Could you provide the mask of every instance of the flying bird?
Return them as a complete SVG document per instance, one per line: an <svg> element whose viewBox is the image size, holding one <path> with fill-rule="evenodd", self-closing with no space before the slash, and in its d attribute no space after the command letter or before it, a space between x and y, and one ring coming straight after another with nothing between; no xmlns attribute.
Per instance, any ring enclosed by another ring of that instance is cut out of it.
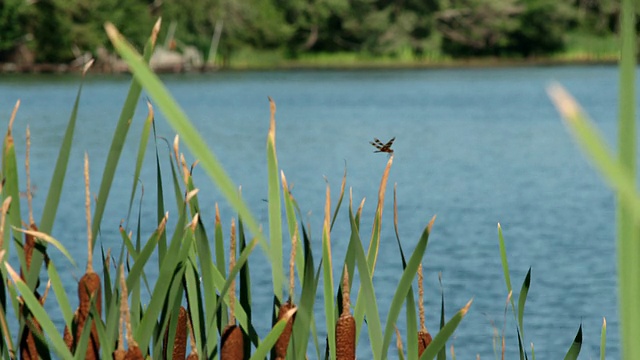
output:
<svg viewBox="0 0 640 360"><path fill-rule="evenodd" d="M383 144L378 138L374 138L374 141L370 142L370 144L374 146L377 150L373 152L376 152L374 153L383 152L393 154L393 149L391 149L391 147L395 139L395 137L394 137L386 143Z"/></svg>

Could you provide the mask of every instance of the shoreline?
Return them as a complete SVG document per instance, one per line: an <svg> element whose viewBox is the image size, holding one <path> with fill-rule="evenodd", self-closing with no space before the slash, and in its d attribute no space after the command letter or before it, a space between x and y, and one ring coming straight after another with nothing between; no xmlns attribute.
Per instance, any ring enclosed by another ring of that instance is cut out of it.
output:
<svg viewBox="0 0 640 360"><path fill-rule="evenodd" d="M518 67L570 66L616 65L619 59L613 57L587 58L546 58L524 59L494 58L477 58L434 61L407 61L399 60L395 62L388 59L378 59L349 62L327 62L319 63L311 61L287 60L277 64L271 64L262 66L258 64L248 64L225 67L211 66L196 67L180 64L174 64L167 66L151 66L157 74L184 74L247 71L257 71L338 70L432 69L485 68ZM67 64L42 63L21 66L13 63L0 63L0 74L70 74L82 72L82 66ZM131 72L127 67L116 64L96 64L88 72L100 74L126 74Z"/></svg>

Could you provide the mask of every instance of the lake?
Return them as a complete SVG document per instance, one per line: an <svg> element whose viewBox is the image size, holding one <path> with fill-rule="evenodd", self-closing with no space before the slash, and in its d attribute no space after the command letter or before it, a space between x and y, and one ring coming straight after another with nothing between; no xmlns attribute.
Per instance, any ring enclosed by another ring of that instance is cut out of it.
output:
<svg viewBox="0 0 640 360"><path fill-rule="evenodd" d="M401 262L393 228L393 185L397 184L399 231L405 251L412 250L432 215L438 214L425 257L425 301L428 329L435 335L439 320L440 296L438 273L442 273L447 318L473 298L473 305L451 341L459 358L493 358L494 325L502 333L507 293L498 250L497 223L503 227L516 297L528 269L532 267L532 279L525 312L525 344L533 343L538 359L563 358L582 322L584 339L582 358L598 358L602 317L608 320L607 357L620 357L617 311L614 196L574 144L544 91L553 80L562 83L578 99L613 145L616 135L618 69L608 66L550 67L430 70L239 72L164 76L165 82L236 183L259 220L267 227L265 144L269 121L268 95L277 102L277 148L280 168L284 171L310 230L319 259L326 178L336 202L345 165L347 170L347 189L352 188L355 206L366 197L361 228L363 237L368 241L386 154L375 154L369 143L375 136L383 141L396 137L383 221L380 254L374 281L383 323L401 271ZM83 153L87 151L91 159L92 192L97 193L110 141L131 79L126 76L89 75L83 91L72 157L53 235L79 260L76 269L58 252L50 250L60 272L69 272L76 280L84 272L86 248L82 170ZM75 76L0 76L0 81L0 117L8 120L16 99L23 101L14 128L22 158L26 123L32 132L32 181L37 187L34 200L35 218L41 213L57 153L80 81ZM103 222L99 245L119 250L118 225L127 215L137 144L147 109L143 97L139 105L121 161ZM155 152L151 140L141 178L145 194L141 202L143 240L150 235L155 223ZM226 234L233 213L198 167L195 173L204 223L212 230L214 202L219 201ZM260 248L251 257L254 306L270 306L271 296L270 272ZM342 261L349 238L346 201L332 234L335 264ZM516 357L515 323L510 310L506 317L507 359ZM261 337L267 333L271 312L255 314L254 322ZM166 188L170 185L167 146L158 142ZM173 140L174 133L158 113L158 135ZM358 358L371 357L366 333L361 336ZM316 323L324 328L324 313L319 297ZM48 302L54 319L62 323L52 297ZM68 292L75 307L76 283L69 281ZM139 195L128 228L135 229ZM397 327L406 328L403 313ZM168 208L175 224L175 206ZM173 196L166 196L167 204L175 204ZM314 359L316 351L310 346L308 353ZM147 267L152 277L156 268Z"/></svg>

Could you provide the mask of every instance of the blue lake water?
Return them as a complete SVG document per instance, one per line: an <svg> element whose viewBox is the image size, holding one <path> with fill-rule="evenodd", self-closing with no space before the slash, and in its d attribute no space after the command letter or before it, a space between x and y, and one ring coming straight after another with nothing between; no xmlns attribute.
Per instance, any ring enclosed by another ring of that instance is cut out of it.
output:
<svg viewBox="0 0 640 360"><path fill-rule="evenodd" d="M394 162L390 174L379 258L374 283L383 322L401 272L401 263L393 229L392 188L397 183L399 230L405 251L412 250L429 218L438 214L424 261L428 329L434 334L438 326L440 303L438 272L442 273L447 318L473 298L473 305L451 341L459 358L493 358L493 324L502 332L507 293L498 250L497 223L502 224L516 294L528 269L532 267L532 280L525 313L525 344L533 343L538 359L563 358L582 322L584 334L582 358L598 358L602 317L608 322L607 357L619 358L615 252L614 196L575 146L546 95L545 86L558 80L574 94L611 142L615 140L618 74L614 66L485 69L357 71L248 72L168 76L163 79L243 193L258 219L267 227L265 144L269 121L268 95L277 102L277 148L280 168L285 172L319 251L326 176L335 203L346 163L348 188L352 187L355 206L366 197L361 228L365 240L370 233L380 179L388 156L374 153L369 141L376 137L384 141L396 136ZM73 268L61 254L51 251L60 271L81 277L86 257L82 165L85 150L91 158L92 189L96 194L111 138L130 80L127 76L110 77L91 75L86 82L81 103L73 153L53 236L60 240L78 261L78 268ZM27 123L32 132L32 181L37 187L34 205L36 221L41 213L58 149L76 94L79 78L66 76L1 76L0 81L0 118L8 120L15 100L23 101L14 128L21 148ZM124 157L117 172L99 240L105 248L119 249L118 225L127 214L137 142L147 110L143 98L131 126ZM155 224L155 162L151 141L142 175L145 195L142 201L143 239L149 236ZM200 168L195 173L205 225L212 229L214 202L219 201L226 233L233 214ZM255 306L269 306L272 297L269 268L259 248L251 260ZM346 204L332 234L335 263L342 261L349 237ZM506 318L507 358L515 358L517 349L513 316L509 311ZM265 336L270 320L270 311L254 313L259 334ZM174 133L158 113L158 134L172 141ZM358 358L371 357L366 332L360 339ZM320 329L325 326L320 299L316 320ZM68 282L68 292L75 307L75 282ZM171 186L167 161L162 164L167 186ZM52 316L59 321L54 299L49 300ZM161 141L160 156L170 155ZM403 313L397 327L406 328ZM175 222L175 208L168 207ZM151 277L157 269L148 266Z"/></svg>

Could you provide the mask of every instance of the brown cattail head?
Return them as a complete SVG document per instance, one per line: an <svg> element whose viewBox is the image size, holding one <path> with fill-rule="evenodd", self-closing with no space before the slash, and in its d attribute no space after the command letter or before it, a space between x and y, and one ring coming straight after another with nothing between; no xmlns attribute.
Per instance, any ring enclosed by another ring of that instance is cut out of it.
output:
<svg viewBox="0 0 640 360"><path fill-rule="evenodd" d="M276 359L283 359L285 358L293 327L293 324L295 320L295 313L290 316L284 329L277 341L274 347L275 351ZM278 316L278 321L279 321L286 317L289 311L296 308L296 307L290 300L280 306Z"/></svg>
<svg viewBox="0 0 640 360"><path fill-rule="evenodd" d="M176 331L173 343L172 359L184 359L186 355L186 351L188 317L188 313L185 307L181 305L179 312ZM168 354L169 344L168 340L169 334L169 327L166 328L163 344L163 352L166 359ZM170 325L172 322L170 319Z"/></svg>
<svg viewBox="0 0 640 360"><path fill-rule="evenodd" d="M224 330L222 334L221 343L221 360L238 360L244 358L244 346L243 335L242 331L240 327L236 325L228 325Z"/></svg>
<svg viewBox="0 0 640 360"><path fill-rule="evenodd" d="M356 358L355 336L356 330L355 318L350 314L342 312L343 313L338 320L336 326L336 360L355 360Z"/></svg>
<svg viewBox="0 0 640 360"><path fill-rule="evenodd" d="M29 326L25 326L21 337L20 344L20 358L23 360L34 360L39 359L35 338L35 337ZM30 319L27 319L37 331L42 332L42 328L35 318L31 317Z"/></svg>
<svg viewBox="0 0 640 360"><path fill-rule="evenodd" d="M81 278L78 284L78 296L80 304L78 309L80 314L86 317L89 313L92 300L95 297L95 304L98 314L101 314L101 280L97 273L93 272L86 272Z"/></svg>
<svg viewBox="0 0 640 360"><path fill-rule="evenodd" d="M144 360L144 357L141 351L138 346L132 346L130 345L124 357L124 360Z"/></svg>
<svg viewBox="0 0 640 360"><path fill-rule="evenodd" d="M349 273L345 264L344 271L344 275L342 281L342 286L343 304L342 313L336 324L336 360L355 360L356 356L355 338L356 332L356 326L354 317L350 313L349 280Z"/></svg>
<svg viewBox="0 0 640 360"><path fill-rule="evenodd" d="M418 333L418 347L419 355L420 357L427 347L432 341L432 336L426 331L420 330Z"/></svg>

